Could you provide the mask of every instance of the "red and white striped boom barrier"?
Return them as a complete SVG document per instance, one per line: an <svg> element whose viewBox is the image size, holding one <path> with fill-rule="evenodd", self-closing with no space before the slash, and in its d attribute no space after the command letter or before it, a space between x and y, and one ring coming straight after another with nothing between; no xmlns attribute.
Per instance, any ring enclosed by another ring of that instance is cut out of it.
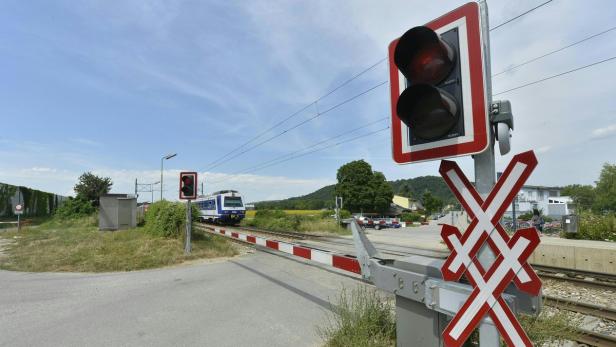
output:
<svg viewBox="0 0 616 347"><path fill-rule="evenodd" d="M353 257L341 255L326 251L318 250L282 241L274 240L252 235L240 233L219 228L204 226L205 231L217 235L219 235L268 248L292 255L297 256L336 268L357 274L362 274L358 260Z"/></svg>

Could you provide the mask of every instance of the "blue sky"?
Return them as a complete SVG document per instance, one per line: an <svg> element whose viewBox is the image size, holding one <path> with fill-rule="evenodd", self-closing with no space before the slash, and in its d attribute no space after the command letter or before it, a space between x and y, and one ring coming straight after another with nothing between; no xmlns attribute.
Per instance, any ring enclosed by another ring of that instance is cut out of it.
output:
<svg viewBox="0 0 616 347"><path fill-rule="evenodd" d="M382 86L214 169L208 164L323 95L343 81L385 57L388 43L411 27L422 24L464 3L460 1L131 1L4 1L0 2L0 116L4 130L0 136L0 181L70 195L77 176L86 170L113 178L115 192L132 192L135 177L144 183L158 180L161 156L172 151L179 155L165 163L165 197L175 199L178 171L197 170L206 178L206 191L231 188L241 190L248 200L276 199L307 193L335 181L336 168L350 160L365 159L390 180L437 174L437 162L399 166L392 161L389 135L387 131L248 174L232 174L389 115L388 85ZM616 130L616 60L498 96L512 101L515 120L512 154L534 148L541 163L528 182L541 185L589 184L596 180L603 162L615 162ZM557 0L491 33L493 73L614 26L616 3L609 0L578 1ZM616 30L493 79L493 90L497 92L616 55ZM388 79L386 62L381 64L265 135L263 140ZM543 2L539 0L508 1L489 1L491 23L496 25ZM389 126L384 119L352 135L357 136ZM473 163L467 157L458 160L471 176ZM512 155L496 158L501 170Z"/></svg>

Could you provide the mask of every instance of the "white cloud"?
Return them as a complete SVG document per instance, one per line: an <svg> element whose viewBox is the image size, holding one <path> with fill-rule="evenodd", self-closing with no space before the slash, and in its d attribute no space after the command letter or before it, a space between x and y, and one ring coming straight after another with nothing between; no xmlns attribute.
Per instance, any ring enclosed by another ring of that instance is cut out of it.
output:
<svg viewBox="0 0 616 347"><path fill-rule="evenodd" d="M594 129L591 134L591 138L593 139L597 139L604 138L611 136L616 135L616 124L612 124L601 128Z"/></svg>

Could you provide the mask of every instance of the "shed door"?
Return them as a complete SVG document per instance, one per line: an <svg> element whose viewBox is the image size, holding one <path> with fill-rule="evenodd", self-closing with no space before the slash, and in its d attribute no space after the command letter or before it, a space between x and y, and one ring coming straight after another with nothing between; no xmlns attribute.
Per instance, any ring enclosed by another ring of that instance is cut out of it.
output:
<svg viewBox="0 0 616 347"><path fill-rule="evenodd" d="M118 224L119 228L130 228L131 226L131 200L118 200L119 204L118 213Z"/></svg>

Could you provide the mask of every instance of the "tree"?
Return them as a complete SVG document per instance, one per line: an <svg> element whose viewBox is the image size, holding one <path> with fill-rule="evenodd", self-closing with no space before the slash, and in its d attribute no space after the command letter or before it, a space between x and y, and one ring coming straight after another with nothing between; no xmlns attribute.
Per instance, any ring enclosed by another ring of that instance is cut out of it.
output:
<svg viewBox="0 0 616 347"><path fill-rule="evenodd" d="M362 160L358 160L345 164L338 169L337 176L338 183L335 188L335 194L343 197L344 204L345 208L351 211L374 211L384 213L389 209L393 196L393 190L390 184L386 180L385 176L380 172L373 172L371 165Z"/></svg>
<svg viewBox="0 0 616 347"><path fill-rule="evenodd" d="M338 183L335 188L336 195L343 196L344 206L351 211L370 210L373 208L374 196L372 187L373 179L373 174L371 166L366 162L362 160L358 160L345 164L338 169L337 176Z"/></svg>
<svg viewBox="0 0 616 347"><path fill-rule="evenodd" d="M595 190L596 194L596 198L592 208L597 211L616 211L616 164L605 163L603 167L598 182L597 180Z"/></svg>
<svg viewBox="0 0 616 347"><path fill-rule="evenodd" d="M374 210L381 213L385 213L389 210L393 197L393 190L391 186L387 181L384 175L380 172L374 172L373 177L373 181L372 188L374 192Z"/></svg>
<svg viewBox="0 0 616 347"><path fill-rule="evenodd" d="M74 187L74 191L76 192L78 198L86 200L91 202L95 206L99 206L99 200L100 196L109 193L110 189L113 184L109 177L100 177L95 175L90 172L86 172L79 177L78 182Z"/></svg>
<svg viewBox="0 0 616 347"><path fill-rule="evenodd" d="M583 210L587 210L591 208L595 200L595 192L594 188L590 185L584 185L574 184L563 187L561 194L564 196L570 196L577 207Z"/></svg>
<svg viewBox="0 0 616 347"><path fill-rule="evenodd" d="M409 185L410 184L404 184L398 194L399 195L408 198L412 198L412 191Z"/></svg>
<svg viewBox="0 0 616 347"><path fill-rule="evenodd" d="M443 208L443 201L440 199L432 195L433 194L429 191L425 191L422 198L422 203L426 212L428 216L434 212L439 211Z"/></svg>

